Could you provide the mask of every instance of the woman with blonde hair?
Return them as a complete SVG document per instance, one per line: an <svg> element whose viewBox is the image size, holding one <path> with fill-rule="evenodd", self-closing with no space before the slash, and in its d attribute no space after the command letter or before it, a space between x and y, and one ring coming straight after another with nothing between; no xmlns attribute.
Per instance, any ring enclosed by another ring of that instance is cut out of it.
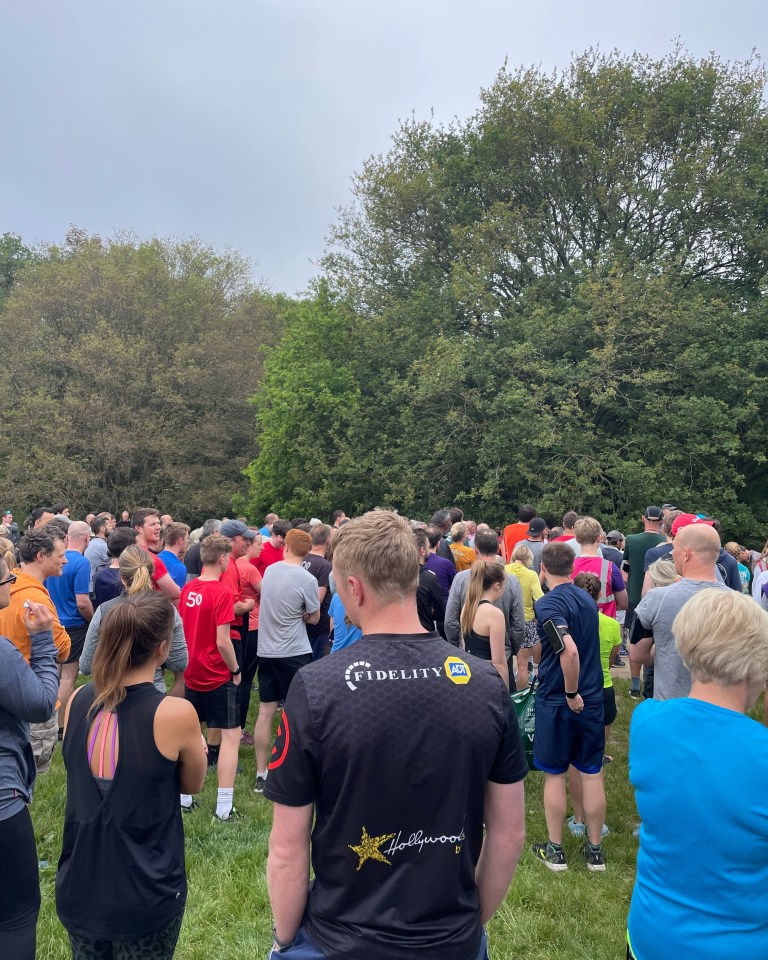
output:
<svg viewBox="0 0 768 960"><path fill-rule="evenodd" d="M765 784L768 779L768 730L746 714L759 697L768 676L768 615L749 597L735 591L713 588L702 589L687 601L675 618L672 627L678 652L692 679L690 695L664 700L645 700L633 712L630 731L629 772L642 822L635 884L628 919L628 957L645 960L670 960L695 955L698 960L720 960L727 957L760 960L768 956L768 914L765 891L768 887ZM721 829L713 829L712 811L720 812Z"/></svg>
<svg viewBox="0 0 768 960"><path fill-rule="evenodd" d="M186 904L187 887L184 857L184 837L178 801L179 791L191 794L201 791L206 773L206 754L196 713L190 702L159 692L153 683L156 671L167 659L172 641L175 610L168 599L151 590L139 590L116 600L104 618L101 639L93 661L94 680L74 693L66 709L63 756L67 772L67 796L62 850L56 878L56 903L58 915L69 935L73 960L91 960L95 957L168 960L173 956Z"/></svg>
<svg viewBox="0 0 768 960"><path fill-rule="evenodd" d="M501 565L477 560L472 566L465 600L460 616L460 625L464 649L469 653L481 659L492 662L509 690L509 673L506 655L506 621L503 611L494 604L500 600L504 590L506 573Z"/></svg>
<svg viewBox="0 0 768 960"><path fill-rule="evenodd" d="M518 543L513 550L510 564L506 565L505 570L517 578L522 589L525 624L525 630L523 643L517 654L517 672L516 687L519 691L529 684L529 657L533 658L533 676L535 677L541 657L541 647L536 626L534 602L544 595L538 574L532 569L534 559L532 551L525 543Z"/></svg>
<svg viewBox="0 0 768 960"><path fill-rule="evenodd" d="M470 569L477 558L474 550L464 544L467 533L467 525L460 521L453 524L451 528L451 537L452 541L450 547L456 567L457 572Z"/></svg>
<svg viewBox="0 0 768 960"><path fill-rule="evenodd" d="M156 592L151 576L155 568L151 553L136 545L132 545L123 550L119 558L120 577L125 590L121 596L102 603L96 610L88 628L79 664L80 673L90 675L99 640L101 626L108 612L126 597ZM154 684L160 692L166 692L164 670L174 673L174 680L170 693L174 696L184 697L184 672L188 663L188 651L181 619L176 608L172 606L174 618L173 634L168 656L164 663L157 665Z"/></svg>

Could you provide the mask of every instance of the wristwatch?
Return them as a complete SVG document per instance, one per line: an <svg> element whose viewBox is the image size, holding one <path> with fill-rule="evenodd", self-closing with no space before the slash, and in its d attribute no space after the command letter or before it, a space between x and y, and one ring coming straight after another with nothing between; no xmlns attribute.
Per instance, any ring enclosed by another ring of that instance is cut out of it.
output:
<svg viewBox="0 0 768 960"><path fill-rule="evenodd" d="M572 699L576 698L579 694L578 691L574 692L571 692L565 691L565 694L568 699Z"/></svg>
<svg viewBox="0 0 768 960"><path fill-rule="evenodd" d="M239 667L235 670L234 671L230 671L232 676L237 676L241 674L241 667L237 666Z"/></svg>

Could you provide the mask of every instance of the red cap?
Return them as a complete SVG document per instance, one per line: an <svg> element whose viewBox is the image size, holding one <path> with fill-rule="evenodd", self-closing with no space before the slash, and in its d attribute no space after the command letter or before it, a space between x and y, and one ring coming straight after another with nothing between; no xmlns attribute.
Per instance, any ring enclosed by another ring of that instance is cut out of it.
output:
<svg viewBox="0 0 768 960"><path fill-rule="evenodd" d="M676 536L677 532L684 527L694 524L704 524L710 526L714 526L714 520L700 517L700 516L688 513L683 513L674 520L671 531L672 537Z"/></svg>

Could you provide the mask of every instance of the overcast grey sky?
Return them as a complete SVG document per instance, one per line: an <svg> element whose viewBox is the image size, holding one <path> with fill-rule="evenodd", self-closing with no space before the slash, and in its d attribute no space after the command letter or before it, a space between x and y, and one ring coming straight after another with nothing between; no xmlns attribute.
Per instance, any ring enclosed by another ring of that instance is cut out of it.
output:
<svg viewBox="0 0 768 960"><path fill-rule="evenodd" d="M141 237L194 235L220 248L232 246L253 260L254 277L293 295L313 277L336 209L350 200L350 178L368 155L385 151L400 118L433 116L443 123L475 112L480 88L488 86L503 63L562 67L590 45L665 55L677 36L696 57L714 50L726 59L747 59L753 47L765 54L768 23L765 0L650 0L628 3L617 0L473 0L141 0L122 4L84 0L1 0L0 5L0 130L0 232L18 232L27 243L62 241L70 223L105 236L126 229Z"/></svg>

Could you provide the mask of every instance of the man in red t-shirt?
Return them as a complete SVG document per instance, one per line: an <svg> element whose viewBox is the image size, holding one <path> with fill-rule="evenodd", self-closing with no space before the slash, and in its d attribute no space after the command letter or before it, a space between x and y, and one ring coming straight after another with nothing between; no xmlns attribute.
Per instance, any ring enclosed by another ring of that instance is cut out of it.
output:
<svg viewBox="0 0 768 960"><path fill-rule="evenodd" d="M274 521L270 538L263 545L261 553L256 561L252 561L262 576L267 567L284 559L285 536L292 527L290 521L278 519Z"/></svg>
<svg viewBox="0 0 768 960"><path fill-rule="evenodd" d="M254 601L250 598L246 599L243 594L241 579L237 566L236 561L245 556L251 543L257 535L256 531L252 530L244 523L238 520L229 520L222 523L220 528L219 533L230 540L232 548L229 564L221 577L221 582L232 592L235 606L235 620L231 629L231 637L234 643L241 643L243 632L243 615L249 613L253 609Z"/></svg>
<svg viewBox="0 0 768 960"><path fill-rule="evenodd" d="M139 508L131 516L131 524L136 532L136 544L151 554L154 565L154 570L151 576L156 589L177 604L180 596L180 588L170 576L164 563L156 554L162 549L162 529L159 511L152 508Z"/></svg>
<svg viewBox="0 0 768 960"><path fill-rule="evenodd" d="M238 689L241 680L239 667L230 635L230 627L235 618L232 593L220 580L229 563L232 547L229 539L219 534L212 534L201 544L202 574L184 586L179 607L189 653L189 662L185 673L186 697L196 709L200 722L207 725L209 734L209 764L216 761L218 781L216 817L224 823L234 817L233 796L241 732L240 727ZM182 809L192 809L192 798L182 795ZM212 733L220 734L220 746L210 743Z"/></svg>
<svg viewBox="0 0 768 960"><path fill-rule="evenodd" d="M537 511L534 506L527 504L519 507L518 512L518 523L508 524L504 529L502 537L505 561L509 562L515 547L517 543L526 539L530 522L533 518L537 516Z"/></svg>

